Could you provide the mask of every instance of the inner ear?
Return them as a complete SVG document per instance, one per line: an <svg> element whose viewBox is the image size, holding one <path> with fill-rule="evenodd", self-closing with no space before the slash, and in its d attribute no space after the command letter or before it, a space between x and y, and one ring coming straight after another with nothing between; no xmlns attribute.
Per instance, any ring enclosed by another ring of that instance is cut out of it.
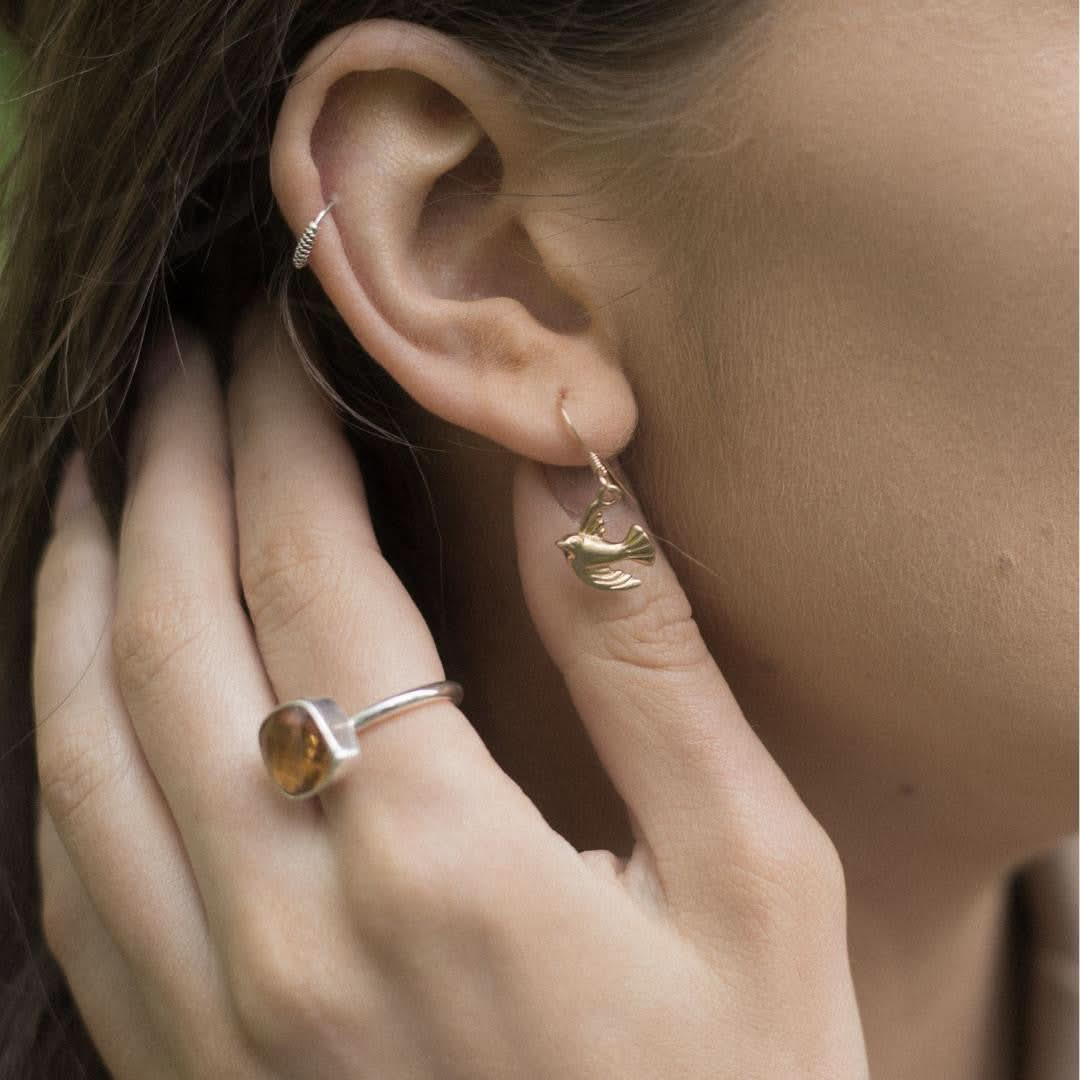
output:
<svg viewBox="0 0 1080 1080"><path fill-rule="evenodd" d="M540 324L557 333L576 334L587 330L592 319L584 306L555 283L519 218L511 212L508 194L502 191L504 171L498 151L491 139L484 135L466 158L436 179L426 197L417 227L413 258L432 294L447 299L468 300L504 295L519 301ZM457 101L443 89L435 87L446 99ZM468 258L462 245L469 245Z"/></svg>

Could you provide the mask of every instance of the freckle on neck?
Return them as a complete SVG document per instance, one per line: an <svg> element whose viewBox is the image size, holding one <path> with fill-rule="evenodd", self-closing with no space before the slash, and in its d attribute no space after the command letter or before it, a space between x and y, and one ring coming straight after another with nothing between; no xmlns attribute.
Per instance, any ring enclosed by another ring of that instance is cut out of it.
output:
<svg viewBox="0 0 1080 1080"><path fill-rule="evenodd" d="M995 569L997 576L1002 578L1007 577L1015 570L1017 564L1015 558L1008 552L1002 551L997 556L995 563Z"/></svg>

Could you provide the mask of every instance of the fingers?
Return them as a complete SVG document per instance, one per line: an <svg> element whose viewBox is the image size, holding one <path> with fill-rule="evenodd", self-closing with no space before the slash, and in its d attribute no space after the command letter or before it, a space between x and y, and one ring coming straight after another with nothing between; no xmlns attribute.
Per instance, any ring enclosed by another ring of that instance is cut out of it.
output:
<svg viewBox="0 0 1080 1080"><path fill-rule="evenodd" d="M240 574L263 660L279 701L302 697L332 697L350 716L381 697L444 678L444 669L426 623L376 542L360 472L337 418L312 383L272 311L256 308L249 314L236 341L228 401L235 478ZM488 822L516 808L539 820L539 814L497 766L464 715L449 701L432 701L359 733L362 761L322 793L322 802L341 844L354 855L371 844L378 820L391 832L408 820L429 837L461 820L466 804L483 808Z"/></svg>
<svg viewBox="0 0 1080 1080"><path fill-rule="evenodd" d="M63 972L85 1026L111 1075L117 1078L152 1078L173 1075L167 1068L168 1061L145 1002L144 993L128 963L99 918L48 812L41 811L38 818L37 847L43 898L43 926L46 943Z"/></svg>
<svg viewBox="0 0 1080 1080"><path fill-rule="evenodd" d="M236 539L223 397L208 349L201 340L184 333L179 350L169 337L157 353L163 368L152 386L145 386L133 426L128 496L122 520L113 646L119 687L143 751L183 836L214 934L228 940L231 928L251 920L250 897L275 894L286 881L306 880L314 895L329 871L329 852L315 805L287 806L266 783L257 743L257 726L274 701L239 594L235 552Z"/></svg>
<svg viewBox="0 0 1080 1080"><path fill-rule="evenodd" d="M730 873L734 861L761 868L761 854L768 860L801 859L804 841L815 845L805 856L810 863L819 853L814 831L820 832L784 775L752 731L700 634L684 591L655 539L656 557L652 566L623 560L614 568L633 572L643 583L626 591L605 592L582 583L555 541L578 530L580 518L599 487L588 470L554 470L561 478L577 477L577 485L565 498L573 513L564 510L546 483L544 470L534 462L522 461L514 478L514 509L520 571L527 604L545 646L560 670L601 760L629 808L637 830L653 848L661 880L686 896L702 893L702 876ZM622 540L633 522L649 527L637 506L623 499L604 512L608 540Z"/></svg>
<svg viewBox="0 0 1080 1080"><path fill-rule="evenodd" d="M144 758L116 687L109 638L116 580L115 557L106 524L90 496L81 452L68 469L57 500L56 525L37 572L32 674L38 771L50 828L56 828L108 934L115 939L136 975L160 985L171 1008L205 990L210 974L205 967L206 925L187 855L166 804Z"/></svg>

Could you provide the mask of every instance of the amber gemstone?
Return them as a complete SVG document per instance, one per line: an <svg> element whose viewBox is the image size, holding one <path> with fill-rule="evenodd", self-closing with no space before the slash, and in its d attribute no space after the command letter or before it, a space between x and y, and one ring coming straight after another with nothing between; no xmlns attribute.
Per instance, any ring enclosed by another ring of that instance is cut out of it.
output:
<svg viewBox="0 0 1080 1080"><path fill-rule="evenodd" d="M264 760L273 778L286 793L292 796L302 795L312 791L327 775L333 763L333 757L314 719L304 708L291 705L279 708L267 718L260 731L260 743Z"/></svg>

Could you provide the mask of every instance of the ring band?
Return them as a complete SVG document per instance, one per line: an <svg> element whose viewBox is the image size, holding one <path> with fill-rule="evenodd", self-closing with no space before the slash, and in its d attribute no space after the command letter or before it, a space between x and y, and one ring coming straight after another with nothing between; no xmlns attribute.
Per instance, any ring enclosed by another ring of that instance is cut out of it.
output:
<svg viewBox="0 0 1080 1080"><path fill-rule="evenodd" d="M463 699L463 689L458 682L443 680L395 694L378 701L349 718L332 698L296 699L279 705L266 716L259 728L259 743L266 769L281 791L291 799L312 797L338 777L345 762L359 759L360 753L357 732L391 716L436 698L446 698L457 704Z"/></svg>

